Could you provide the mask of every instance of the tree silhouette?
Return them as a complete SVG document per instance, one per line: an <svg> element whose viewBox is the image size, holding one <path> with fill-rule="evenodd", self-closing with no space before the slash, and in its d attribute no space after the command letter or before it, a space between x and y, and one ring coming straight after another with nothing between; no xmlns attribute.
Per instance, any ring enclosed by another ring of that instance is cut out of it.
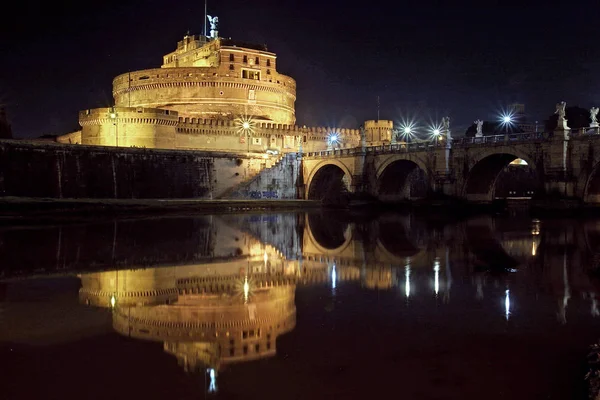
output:
<svg viewBox="0 0 600 400"><path fill-rule="evenodd" d="M0 138L5 139L10 139L14 136L12 136L12 131L11 126L8 121L4 108L0 108Z"/></svg>
<svg viewBox="0 0 600 400"><path fill-rule="evenodd" d="M565 112L568 126L573 129L577 129L585 127L589 127L591 121L589 117L589 110L576 106L566 107ZM556 129L558 121L558 115L553 113L545 122L545 130L548 132L554 131Z"/></svg>

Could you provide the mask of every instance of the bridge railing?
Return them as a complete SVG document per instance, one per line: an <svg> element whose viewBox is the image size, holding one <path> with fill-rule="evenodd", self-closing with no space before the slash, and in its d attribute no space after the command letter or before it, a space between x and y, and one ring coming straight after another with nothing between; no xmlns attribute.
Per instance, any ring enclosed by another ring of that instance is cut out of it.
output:
<svg viewBox="0 0 600 400"><path fill-rule="evenodd" d="M448 144L444 141L440 142L432 141L412 141L414 142L389 144L375 146L359 147L342 149L338 149L304 153L309 157L329 157L352 156L367 153L391 153L414 152L430 151L439 148L444 148ZM509 133L498 135L491 135L479 137L464 137L453 139L451 143L451 147L461 147L477 145L509 144L519 142L545 141L550 139L554 136L554 132L525 132L523 133ZM569 132L571 137L579 137L597 135L600 137L600 127L587 127L585 128L573 129Z"/></svg>
<svg viewBox="0 0 600 400"><path fill-rule="evenodd" d="M516 142L535 141L548 140L548 135L543 132L526 132L524 133L510 133L499 135L493 135L478 137L466 137L455 139L452 143L453 146L481 145L494 144L504 144Z"/></svg>
<svg viewBox="0 0 600 400"><path fill-rule="evenodd" d="M368 146L364 148L360 147L344 149L339 149L304 153L307 157L312 157L351 156L366 153L393 153L402 152L425 151L432 149L447 146L443 141L438 143L431 141L417 141L419 142L402 143L390 144L375 146Z"/></svg>
<svg viewBox="0 0 600 400"><path fill-rule="evenodd" d="M571 138L572 137L576 137L587 136L600 135L600 127L583 127L585 128L572 129L570 133Z"/></svg>

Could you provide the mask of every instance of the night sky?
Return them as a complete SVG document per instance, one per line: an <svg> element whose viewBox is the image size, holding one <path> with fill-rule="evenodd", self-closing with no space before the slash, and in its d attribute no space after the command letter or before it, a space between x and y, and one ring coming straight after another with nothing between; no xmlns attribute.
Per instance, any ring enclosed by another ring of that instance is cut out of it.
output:
<svg viewBox="0 0 600 400"><path fill-rule="evenodd" d="M219 36L265 44L278 55L278 71L296 79L298 87L296 104L297 125L354 127L377 116L377 95L380 99L382 119L417 118L422 126L445 115L451 115L454 135L460 135L476 119L492 120L502 108L513 102L525 103L529 119L542 121L554 112L555 103L562 100L581 107L600 106L600 1L572 1L559 4L521 1L532 5L504 2L472 7L476 2L444 1L437 2L367 1L211 0L208 14L219 16ZM83 1L74 4L57 1L40 2L23 0L4 10L0 24L0 101L7 109L15 137L35 137L46 134L61 134L78 129L78 110L112 105L112 78L124 72L160 66L163 55L173 50L186 31L201 33L203 24L204 4L203 0L145 1Z"/></svg>

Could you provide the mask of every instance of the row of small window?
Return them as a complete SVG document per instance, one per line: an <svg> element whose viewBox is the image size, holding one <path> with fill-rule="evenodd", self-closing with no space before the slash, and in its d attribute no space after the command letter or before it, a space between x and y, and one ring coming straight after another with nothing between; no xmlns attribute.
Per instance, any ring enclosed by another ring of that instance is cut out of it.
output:
<svg viewBox="0 0 600 400"><path fill-rule="evenodd" d="M229 356L231 357L235 356L235 348L231 347L229 350ZM255 351L255 353L259 353L260 351L260 344L256 343L254 347ZM243 354L246 355L248 354L248 345L244 345L243 348ZM270 350L271 348L271 342L267 342L266 345L266 350Z"/></svg>
<svg viewBox="0 0 600 400"><path fill-rule="evenodd" d="M251 71L243 70L243 78L258 79L259 79L260 75L260 72L258 71ZM229 69L229 70L233 71L235 68L234 69L234 64L230 64ZM271 72L268 68L266 72L268 74L266 75L271 75ZM250 74L251 76L251 77L249 76Z"/></svg>
<svg viewBox="0 0 600 400"><path fill-rule="evenodd" d="M233 53L230 53L229 56L229 60L230 62L234 62L235 61L235 57ZM244 63L248 63L249 60L247 55L243 55L242 62ZM255 57L253 64L258 65L260 65L260 62L259 57ZM268 59L266 61L266 66L269 67L271 66L271 61L272 60ZM252 63L252 60L249 62Z"/></svg>

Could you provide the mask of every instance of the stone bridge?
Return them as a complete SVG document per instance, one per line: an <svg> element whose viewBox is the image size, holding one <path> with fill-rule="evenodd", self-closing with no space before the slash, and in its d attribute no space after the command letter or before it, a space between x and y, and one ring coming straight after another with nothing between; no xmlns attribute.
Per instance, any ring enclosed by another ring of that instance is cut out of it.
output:
<svg viewBox="0 0 600 400"><path fill-rule="evenodd" d="M388 201L419 198L432 193L440 193L476 202L489 202L493 200L496 180L500 173L508 164L516 159L523 159L535 172L538 193L552 194L567 198L575 198L591 203L600 203L600 178L598 172L600 164L600 132L598 128L589 128L576 131L557 131L550 133L526 133L458 139L451 142L416 142L305 153L302 160L303 185L301 196L308 199L323 199L330 191L342 190L373 195ZM414 173L421 174L424 189L416 193L410 193L409 176Z"/></svg>

